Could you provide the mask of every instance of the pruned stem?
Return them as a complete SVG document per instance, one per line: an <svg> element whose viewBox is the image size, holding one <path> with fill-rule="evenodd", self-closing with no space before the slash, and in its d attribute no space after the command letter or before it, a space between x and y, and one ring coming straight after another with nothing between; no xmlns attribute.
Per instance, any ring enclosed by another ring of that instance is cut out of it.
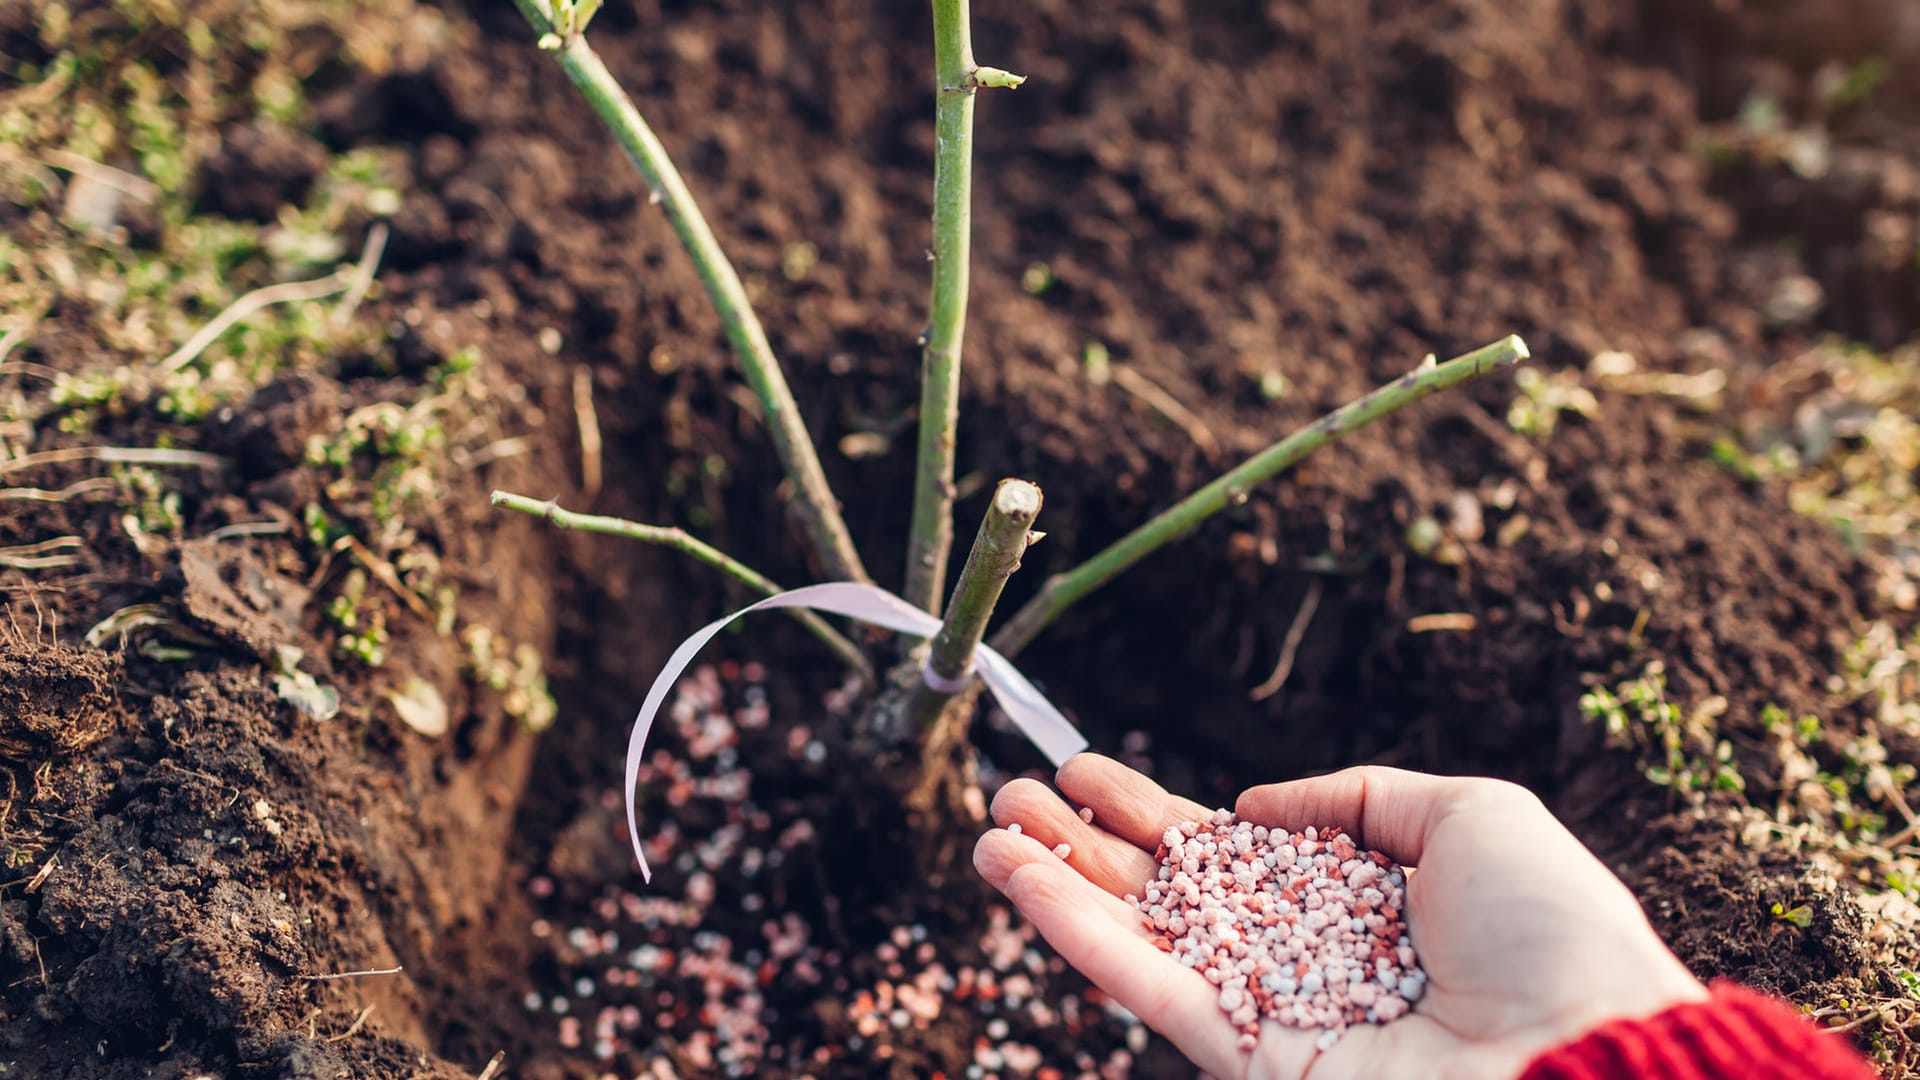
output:
<svg viewBox="0 0 1920 1080"><path fill-rule="evenodd" d="M938 616L953 535L952 514L959 380L969 286L973 125L977 86L971 41L969 0L932 0L936 67L936 136L930 317L922 353L922 393L904 599Z"/></svg>
<svg viewBox="0 0 1920 1080"><path fill-rule="evenodd" d="M784 591L779 585L732 557L676 527L655 526L613 517L571 512L559 507L554 500L540 500L496 489L490 496L491 505L539 517L558 528L618 536L675 549L719 570L756 591L770 596ZM872 666L865 653L817 614L806 609L789 609L794 616L871 684Z"/></svg>
<svg viewBox="0 0 1920 1080"><path fill-rule="evenodd" d="M995 650L1013 656L1063 611L1157 549L1189 533L1209 517L1242 501L1251 488L1276 476L1310 454L1346 434L1433 393L1514 363L1530 355L1526 345L1518 336L1510 337L1441 364L1425 365L1337 409L1270 446L1139 527L1077 567L1049 578L1040 590L991 640Z"/></svg>
<svg viewBox="0 0 1920 1080"><path fill-rule="evenodd" d="M784 375L738 277L661 142L580 32L572 27L555 27L549 6L537 0L515 0L523 15L543 39L564 32L554 52L558 63L636 165L688 253L723 326L740 367L762 407L777 454L795 486L802 524L816 555L830 576L862 582L870 580L855 548Z"/></svg>
<svg viewBox="0 0 1920 1080"><path fill-rule="evenodd" d="M934 718L966 684L972 672L974 656L1006 582L1017 569L1030 542L1031 528L1043 504L1041 489L1022 479L1001 480L965 563L941 627L931 641L922 678L915 683L906 712L916 731Z"/></svg>

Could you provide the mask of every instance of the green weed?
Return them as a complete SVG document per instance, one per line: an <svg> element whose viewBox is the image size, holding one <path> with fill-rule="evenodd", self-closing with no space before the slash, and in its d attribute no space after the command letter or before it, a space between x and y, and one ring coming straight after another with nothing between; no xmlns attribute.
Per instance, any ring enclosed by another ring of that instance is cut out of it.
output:
<svg viewBox="0 0 1920 1080"><path fill-rule="evenodd" d="M1596 685L1578 700L1583 715L1602 724L1611 745L1635 750L1645 758L1643 773L1652 783L1688 794L1710 791L1744 792L1747 784L1735 764L1731 742L1716 736L1711 710L1697 710L1691 718L1684 716L1679 707L1665 697L1664 665L1656 661L1639 677L1622 682L1612 690Z"/></svg>
<svg viewBox="0 0 1920 1080"><path fill-rule="evenodd" d="M357 660L366 667L375 668L384 665L389 638L384 612L376 606L364 603L369 579L366 570L356 567L347 574L340 590L329 602L325 610L328 619L342 631L336 639L335 650L339 655Z"/></svg>
<svg viewBox="0 0 1920 1080"><path fill-rule="evenodd" d="M1518 391L1508 409L1507 423L1515 432L1544 439L1552 434L1565 413L1590 418L1598 414L1599 404L1593 393L1585 385L1579 370L1565 370L1548 375L1532 367L1520 367L1515 370L1515 384Z"/></svg>
<svg viewBox="0 0 1920 1080"><path fill-rule="evenodd" d="M468 650L469 674L480 684L501 695L503 710L532 732L550 727L557 715L557 705L548 689L543 660L538 650L527 643L510 644L486 626L472 625L461 634Z"/></svg>

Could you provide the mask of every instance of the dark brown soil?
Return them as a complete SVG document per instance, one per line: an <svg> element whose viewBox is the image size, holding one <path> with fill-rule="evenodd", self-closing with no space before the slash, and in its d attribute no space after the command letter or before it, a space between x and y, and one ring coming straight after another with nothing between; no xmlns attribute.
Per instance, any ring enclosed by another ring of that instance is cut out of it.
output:
<svg viewBox="0 0 1920 1080"><path fill-rule="evenodd" d="M377 590L396 638L379 673L335 662L315 594L338 584L321 551L290 536L136 547L106 505L0 503L0 546L79 534L87 554L70 572L0 572L0 755L7 769L0 899L0 1056L31 1077L469 1075L502 1049L516 1077L598 1076L589 1051L563 1046L549 1002L618 962L585 958L566 932L627 926L608 905L635 887L616 818L616 749L645 686L679 636L743 597L669 556L487 514L487 488L513 487L600 511L685 523L782 582L812 577L782 516L777 468L691 269L627 164L503 3L457 13L472 33L413 64L324 87L313 134L235 127L203 178L208 208L257 218L313 182L315 146L399 145L412 170L369 319L397 328L386 372L360 358L274 381L233 416L175 436L242 465L187 478L183 535L296 514L317 495L302 450L356 407L401 395L459 343L481 347L497 432L527 437L527 453L448 471L422 541L461 589L461 618L504 627L547 654L562 717L537 739L461 672L460 646ZM1549 373L1618 349L1659 370L1726 370L1730 414L1775 409L1764 376L1826 330L1889 346L1912 334L1920 308L1911 258L1889 264L1865 218L1914 214L1917 144L1896 110L1836 126L1835 168L1811 181L1763 161L1716 170L1695 143L1761 79L1813 66L1758 30L1727 60L1716 4L1440 2L1125 3L1102 10L1043 0L979 12L979 53L1033 79L981 102L975 284L960 443L964 522L993 478L1017 472L1046 486L1048 538L1009 591L1010 603L1236 457L1417 362L1519 331ZM1837 532L1712 464L1707 445L1729 422L1666 399L1613 393L1542 440L1509 429L1510 381L1452 394L1348 439L1071 613L1022 658L1100 747L1144 754L1167 785L1222 802L1241 786L1364 760L1513 777L1532 785L1624 873L1690 964L1814 1001L1883 984L1848 892L1820 891L1808 928L1780 924L1824 871L1742 846L1730 796L1685 813L1578 713L1579 693L1662 662L1675 700L1727 699L1721 722L1758 806L1780 781L1759 709L1772 702L1846 733L1864 719L1824 692L1853 628L1885 611L1867 563ZM807 7L638 2L603 13L593 39L676 154L757 300L869 562L890 583L904 542L932 139L923 7L870 2ZM961 1006L877 1041L856 1035L848 999L893 974L883 946L895 926L920 924L946 965L977 964L989 897L965 877L932 888L885 869L859 826L888 807L845 800L848 761L796 759L787 730L837 723L820 696L839 681L815 644L773 619L721 652L768 663L773 726L738 745L762 822L731 801L650 794L650 820L771 850L795 819L834 831L752 882L729 869L719 895L764 895L766 911L716 904L694 925L632 932L667 950L757 949L769 916L802 914L834 958L820 983L774 983L762 1075L965 1075L986 1015ZM601 984L594 1001L648 1011L611 1063L629 1075L653 1057L700 1075L701 981L677 974L641 989ZM1108 1061L1127 1026L1044 960L1032 978L1065 1019L1012 1028L1060 1071ZM1511 490L1449 566L1408 552L1407 525L1502 484ZM110 612L153 603L194 642L185 662L79 639ZM1093 341L1200 417L1216 449L1081 364ZM342 713L316 723L270 688L276 645L342 689ZM591 367L608 484L587 502L572 414L574 363ZM455 722L439 741L407 730L382 695L413 675L438 688ZM1283 691L1252 704L1314 574L1325 594ZM1829 302L1797 322L1761 315L1784 279L1817 281ZM1037 767L1032 750L981 724L993 776ZM78 367L89 345L52 327L28 352L40 364ZM1415 632L1411 617L1470 614L1472 631ZM87 474L82 464L7 478L54 488ZM681 897L692 875L668 864L648 896ZM150 441L156 421L136 414L102 437ZM885 453L841 453L853 433L879 437ZM818 252L808 273L782 272L800 243ZM1036 296L1019 284L1036 261L1052 278ZM566 344L556 359L534 344L551 327ZM1156 1043L1140 1074L1175 1068Z"/></svg>

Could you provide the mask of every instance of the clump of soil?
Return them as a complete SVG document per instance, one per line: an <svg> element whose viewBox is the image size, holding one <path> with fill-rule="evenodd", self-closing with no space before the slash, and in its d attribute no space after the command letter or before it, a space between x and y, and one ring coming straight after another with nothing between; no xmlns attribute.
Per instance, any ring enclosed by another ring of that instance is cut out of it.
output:
<svg viewBox="0 0 1920 1080"><path fill-rule="evenodd" d="M118 715L116 687L122 672L118 658L110 654L76 649L27 637L18 629L9 630L6 655L0 657L0 753L12 758L66 759L106 737Z"/></svg>
<svg viewBox="0 0 1920 1080"><path fill-rule="evenodd" d="M391 70L316 76L315 133L332 151L389 144L406 175L379 291L361 313L386 345L276 377L204 428L170 425L149 408L108 414L96 438L216 450L235 467L173 480L184 518L172 534L131 535L112 500L0 504L0 544L81 536L86 557L66 573L0 571L16 624L39 604L63 629L0 660L6 868L0 871L0 1058L36 1076L470 1074L503 1049L517 1075L559 1078L652 1067L778 1075L1168 1071L1172 1052L1046 954L970 879L926 889L843 840L888 806L846 801L864 763L834 756L850 703L815 645L782 625L750 627L765 675L705 686L649 768L647 841L664 855L655 891L636 893L619 830L613 754L647 678L681 634L740 596L672 558L486 514L485 489L514 486L594 510L688 524L782 582L812 577L781 514L778 471L692 271L622 156L505 6L475 6L449 35L396 53ZM1528 781L1622 869L1689 962L1818 1003L1874 985L1876 960L1848 891L1811 889L1821 871L1746 846L1727 791L1687 815L1576 708L1584 686L1663 665L1674 701L1710 701L1755 802L1784 787L1763 705L1856 731L1866 708L1825 694L1856 623L1891 617L1867 564L1829 527L1712 464L1712 437L1759 401L1765 375L1825 326L1878 338L1920 308L1891 271L1856 301L1764 314L1803 278L1838 298L1872 257L1870 229L1785 251L1773 163L1717 170L1696 148L1704 110L1662 21L1600 0L1564 0L1517 15L1479 2L1120 5L1093 24L1063 0L981 13L980 51L1033 81L982 101L975 287L961 437L964 520L998 475L1029 475L1048 489L1048 532L1006 602L1276 434L1420 361L1520 331L1547 382L1484 384L1357 434L1076 610L1021 659L1101 746L1119 745L1167 785L1218 803L1246 784L1362 759ZM755 295L870 562L901 549L908 471L932 138L922 9L879 3L824 10L642 2L603 13L594 40L674 151ZM379 668L338 653L347 566L309 505L372 524L366 491L340 489L307 460L354 416L426 396L464 345L487 359L478 388L443 419L452 440L405 550L459 586L451 635L369 574L363 601L394 634ZM250 121L227 126L201 181L213 210L258 218L311 185L312 144ZM1656 372L1724 372L1723 414L1601 383L1591 409L1551 392L1610 350ZM536 741L509 710L511 663L479 663L475 626L544 653L561 720ZM79 301L51 310L16 359L78 371L92 354ZM448 706L449 734L422 737L385 702L416 678ZM145 603L159 611L158 641L81 645L86 627ZM977 726L992 779L1039 763L991 719ZM1285 684L1251 703L1312 589L1319 600ZM297 672L340 691L341 713L318 721L277 689ZM1836 214L1902 213L1911 195L1884 183L1835 198ZM599 493L582 493L581 384L603 435ZM19 479L57 490L91 467L68 465ZM29 450L78 442L49 423L30 428ZM9 367L0 388L31 401L45 389ZM205 540L217 529L266 521L286 532ZM1869 145L1911 168L1913 154L1882 130ZM1093 347L1131 378L1089 378ZM1516 397L1551 420L1515 430Z"/></svg>
<svg viewBox="0 0 1920 1080"><path fill-rule="evenodd" d="M202 208L230 217L265 222L272 221L282 207L302 204L329 161L325 148L310 136L266 121L232 125L222 133L222 146L201 166Z"/></svg>

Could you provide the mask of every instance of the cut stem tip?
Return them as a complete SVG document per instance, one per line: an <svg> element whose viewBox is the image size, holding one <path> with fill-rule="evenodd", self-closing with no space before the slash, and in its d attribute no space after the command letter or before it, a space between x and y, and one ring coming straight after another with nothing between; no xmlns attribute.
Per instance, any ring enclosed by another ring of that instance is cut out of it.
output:
<svg viewBox="0 0 1920 1080"><path fill-rule="evenodd" d="M1042 493L1038 486L1022 479L1006 479L997 487L994 498L994 508L1008 519L1009 525L1017 524L1023 526L1031 524L1037 517L1042 505Z"/></svg>

